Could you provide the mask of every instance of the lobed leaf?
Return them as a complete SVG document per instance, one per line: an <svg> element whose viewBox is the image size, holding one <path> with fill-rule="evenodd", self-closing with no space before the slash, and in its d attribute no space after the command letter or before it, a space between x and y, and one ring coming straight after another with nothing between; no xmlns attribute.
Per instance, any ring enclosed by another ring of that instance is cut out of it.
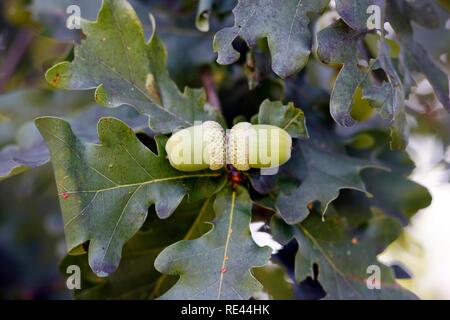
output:
<svg viewBox="0 0 450 320"><path fill-rule="evenodd" d="M255 46L258 39L266 37L272 57L272 69L278 76L285 78L294 74L303 68L306 64L310 55L312 39L309 27L310 15L317 14L325 9L329 1L325 0L287 0L283 1L271 0L256 0L252 1L240 0L233 10L235 21L234 26L220 30L215 36L213 46L218 55L217 62L221 64L231 64L239 59L239 54L233 47L232 43L237 37L242 37L250 47Z"/></svg>
<svg viewBox="0 0 450 320"><path fill-rule="evenodd" d="M325 299L366 299L370 300L377 299L417 299L415 295L399 286L395 281L393 270L378 261L376 256L398 237L402 229L401 224L393 218L385 216L372 216L364 228L355 228L350 225L345 215L331 214L323 222L318 214L311 214L305 221L294 226L283 225L282 221L278 219L272 220L272 227L275 237L284 242L293 237L297 242L299 247L295 260L295 274L298 282L312 275L313 264L318 264L318 280L326 292ZM370 289L370 285L376 285L376 279L371 276L374 269L379 270L380 289Z"/></svg>
<svg viewBox="0 0 450 320"><path fill-rule="evenodd" d="M250 272L250 268L264 265L270 258L271 251L269 247L261 248L253 242L249 226L251 215L251 201L245 188L239 187L235 190L225 188L217 195L214 204L216 215L213 228L205 235L195 240L177 242L164 250L156 259L155 266L158 271L167 274L180 276L179 281L160 298L162 299L249 299L253 293L262 288L259 283Z"/></svg>
<svg viewBox="0 0 450 320"><path fill-rule="evenodd" d="M360 176L360 171L368 167L383 168L374 163L363 159L352 158L343 153L339 153L328 149L324 144L320 145L315 145L311 143L298 143L294 149L291 159L283 170L283 174L288 176L292 179L295 179L301 183L281 191L276 200L276 207L278 212L287 223L292 224L300 222L306 218L309 213L309 209L313 202L319 201L321 205L321 209L324 215L330 203L338 197L340 189L353 189L363 192L367 192L364 184Z"/></svg>
<svg viewBox="0 0 450 320"><path fill-rule="evenodd" d="M198 183L202 183L201 178L220 177L220 173L183 174L173 169L165 157L164 148L165 138L157 137L159 154L154 154L141 143L130 128L119 120L112 118L102 118L98 124L98 133L100 144L85 143L76 137L67 122L56 118L40 118L35 121L50 150L59 192L68 249L73 250L89 240L89 265L98 276L105 276L113 272L119 264L123 244L137 232L144 222L150 205L155 204L156 214L161 218L167 218L178 206L189 190L183 183L184 180L199 178ZM215 190L220 189L222 185L218 178ZM216 191L211 189L211 194Z"/></svg>
<svg viewBox="0 0 450 320"><path fill-rule="evenodd" d="M186 88L183 94L171 79L166 66L166 52L160 39L154 33L147 44L141 23L131 5L126 0L104 0L96 22L82 21L82 29L86 37L81 44L75 47L75 56L73 61L60 63L47 71L46 77L49 83L56 87L74 90L96 89L95 98L100 104L110 107L115 107L125 104L132 106L139 112L148 116L150 128L159 133L169 133L179 128L193 125L194 121L203 121L209 119L215 119L219 120L220 116L212 111L206 104L206 98L203 90L197 90Z"/></svg>
<svg viewBox="0 0 450 320"><path fill-rule="evenodd" d="M275 204L276 209L286 222L293 224L300 222L310 213L308 207L315 201L319 201L323 207L323 213L325 213L330 202L338 197L340 189L355 189L366 193L364 184L359 174L362 169L371 167L382 168L373 162L348 156L338 140L316 117L318 115L312 115L308 119L308 130L310 134L310 139L305 141L299 140L294 143L291 158L287 163L280 168L280 172L277 177L251 175L251 181L254 188L262 194L277 193ZM259 112L259 121L272 124L280 124L295 118L295 109L302 119L304 113L292 105L284 107L277 103L264 102ZM301 132L307 133L305 122L303 118L297 125L302 129L296 133L298 137Z"/></svg>
<svg viewBox="0 0 450 320"><path fill-rule="evenodd" d="M65 275L67 267L74 264L81 267L81 289L73 291L76 299L143 299L156 298L176 282L176 277L161 274L152 266L158 254L167 246L178 240L195 238L206 232L209 228L205 222L214 219L214 212L212 206L212 198L193 203L185 201L177 208L173 216L165 220L161 220L154 215L149 215L143 227L124 246L122 259L117 271L106 278L101 278L97 276L90 270L87 255L69 255L65 257L60 267Z"/></svg>
<svg viewBox="0 0 450 320"><path fill-rule="evenodd" d="M378 57L374 60L366 61L367 65L363 63L359 53L361 44L367 31L365 25L363 29L352 29L343 20L339 20L320 32L317 37L318 45L318 55L323 62L343 65L334 84L330 101L330 111L336 122L343 126L353 126L356 122L351 115L353 100L358 88L362 89L363 98L369 101L372 107L377 108L381 116L393 123L393 146L401 148L406 145L408 133L406 125L406 120L404 101L404 92L402 83L390 57L390 48L384 39L378 40ZM385 73L387 81L376 81L370 73L379 69ZM354 25L360 26L358 20L350 15L347 19L352 21Z"/></svg>
<svg viewBox="0 0 450 320"><path fill-rule="evenodd" d="M295 107L293 103L289 103L285 106L280 102L273 102L267 99L261 103L258 115L258 124L268 124L280 127L287 131L292 138L308 138L308 134L306 126L304 114L302 110Z"/></svg>

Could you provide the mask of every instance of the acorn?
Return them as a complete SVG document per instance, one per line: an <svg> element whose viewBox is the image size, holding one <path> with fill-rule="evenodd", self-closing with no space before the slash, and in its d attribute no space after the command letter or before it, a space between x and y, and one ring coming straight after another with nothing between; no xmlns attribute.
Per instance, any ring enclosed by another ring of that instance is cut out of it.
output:
<svg viewBox="0 0 450 320"><path fill-rule="evenodd" d="M180 171L195 171L207 169L218 170L222 168L225 164L225 134L224 130L220 124L214 121L206 121L206 122L183 129L173 134L166 143L166 150L170 164L176 169Z"/></svg>
<svg viewBox="0 0 450 320"><path fill-rule="evenodd" d="M237 169L241 171L245 171L251 168L263 168L267 169L281 166L289 160L291 156L292 142L292 138L285 130L273 125L253 125L247 122L242 122L235 125L229 132L227 138L227 162L231 164Z"/></svg>
<svg viewBox="0 0 450 320"><path fill-rule="evenodd" d="M271 125L253 125L247 122L242 122L237 124L225 134L224 129L217 123L212 120L183 129L173 134L169 139L166 145L166 150L171 165L179 171L195 171L207 169L216 170L221 169L226 163L234 166L237 170L244 171L254 168L273 168L278 167L288 161L291 156L292 138L284 129Z"/></svg>

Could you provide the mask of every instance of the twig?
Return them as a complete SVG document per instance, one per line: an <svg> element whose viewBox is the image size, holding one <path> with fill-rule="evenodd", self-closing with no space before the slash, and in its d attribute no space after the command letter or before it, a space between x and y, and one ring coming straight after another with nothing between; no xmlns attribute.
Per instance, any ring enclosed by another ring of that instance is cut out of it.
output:
<svg viewBox="0 0 450 320"><path fill-rule="evenodd" d="M222 111L220 101L216 91L216 87L214 82L212 73L210 67L206 66L202 68L201 68L200 72L201 80L206 92L208 102L215 108L219 111Z"/></svg>
<svg viewBox="0 0 450 320"><path fill-rule="evenodd" d="M27 29L22 29L17 35L12 43L4 60L4 62L0 71L0 92L4 91L6 85L10 79L21 60L23 56L26 52L32 41L35 34L33 30Z"/></svg>

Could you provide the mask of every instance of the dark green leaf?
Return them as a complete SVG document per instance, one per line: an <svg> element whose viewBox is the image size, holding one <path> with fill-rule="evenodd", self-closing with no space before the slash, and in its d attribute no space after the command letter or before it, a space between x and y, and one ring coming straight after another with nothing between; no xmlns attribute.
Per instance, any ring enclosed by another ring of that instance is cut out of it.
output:
<svg viewBox="0 0 450 320"><path fill-rule="evenodd" d="M310 16L322 12L328 4L329 0L287 0L283 1L269 0L244 1L240 0L233 10L235 21L235 26L223 29L216 34L213 46L218 55L218 64L230 64L238 60L239 54L233 47L232 43L237 37L242 37L250 47L254 47L259 38L267 37L268 43L272 58L272 70L281 77L285 78L296 73L306 65L310 54L312 38L309 27Z"/></svg>
<svg viewBox="0 0 450 320"><path fill-rule="evenodd" d="M259 124L268 124L277 126L285 130L294 138L308 138L308 134L305 122L304 112L300 109L295 107L293 103L291 103L284 105L280 102L273 102L266 99L261 105L259 110L258 119Z"/></svg>
<svg viewBox="0 0 450 320"><path fill-rule="evenodd" d="M196 240L178 242L167 248L159 255L155 262L156 269L167 274L181 276L178 281L161 299L249 299L253 293L261 289L261 285L254 278L250 272L250 268L263 265L269 260L271 251L268 247L261 248L253 242L249 227L251 215L251 201L246 190L239 186L235 191L226 188L218 194L214 203L214 208L217 217L211 231Z"/></svg>
<svg viewBox="0 0 450 320"><path fill-rule="evenodd" d="M384 216L373 216L365 227L357 229L352 228L344 216L330 214L324 222L318 214L312 214L300 224L288 227L282 227L283 222L274 219L273 228L275 236L283 240L294 237L298 243L299 247L296 257L295 270L297 281L300 281L311 275L312 265L317 263L319 271L317 278L327 293L325 299L416 299L414 295L402 288L396 283L392 270L380 263L377 259L377 255L383 251L387 245L398 237L402 229L400 223L392 218ZM369 266L376 266L380 271L381 289L369 289L367 282L373 271L368 271Z"/></svg>
<svg viewBox="0 0 450 320"><path fill-rule="evenodd" d="M67 243L70 251L89 240L89 263L94 272L101 276L108 275L116 269L119 263L123 244L135 234L142 225L147 215L147 209L151 204L155 204L158 217L167 218L176 208L188 191L182 180L222 175L218 173L200 173L191 175L183 174L173 169L165 158L164 147L165 140L161 137L157 139L159 154L154 154L137 139L133 131L122 122L113 118L102 118L98 125L100 144L83 143L74 134L67 122L56 118L39 118L35 123L49 146L56 177L65 226Z"/></svg>
<svg viewBox="0 0 450 320"><path fill-rule="evenodd" d="M168 275L162 275L154 269L154 260L164 247L176 241L183 239L192 239L199 236L207 231L209 227L205 222L214 219L214 212L212 206L212 197L196 203L188 203L184 201L176 210L173 216L165 220L161 220L153 215L149 215L143 228L125 244L121 262L117 270L107 278L99 278L91 271L88 262L87 255L66 256L61 265L62 272L65 273L68 265L80 265L82 278L81 289L74 292L76 298L81 299L143 299L156 298L176 282L176 278Z"/></svg>
<svg viewBox="0 0 450 320"><path fill-rule="evenodd" d="M141 23L130 4L124 0L104 0L97 22L90 22L83 20L82 29L87 38L81 44L75 47L75 57L72 63L63 62L48 70L46 77L50 84L56 87L75 90L92 89L96 88L95 98L100 104L110 107L115 107L125 104L132 106L141 113L149 116L149 125L155 132L168 133L178 128L190 126L197 120L215 119L219 117L206 103L206 98L203 90L186 89L184 93L180 92L175 83L171 80L166 66L166 52L160 39L154 33L147 45Z"/></svg>
<svg viewBox="0 0 450 320"><path fill-rule="evenodd" d="M342 20L338 20L329 27L318 33L318 54L321 60L327 63L343 64L333 88L330 103L331 113L336 122L343 126L353 126L355 122L351 115L353 99L358 88L362 88L363 98L368 100L373 107L379 109L379 114L393 123L393 146L401 148L406 145L408 133L406 125L404 106L404 92L402 84L390 58L390 47L382 38L378 43L378 56L376 60L366 61L367 65L363 64L359 54L361 43L367 29L352 29ZM375 81L370 73L376 70L382 70L385 74L388 81ZM348 19L359 26L359 18L349 15Z"/></svg>
<svg viewBox="0 0 450 320"><path fill-rule="evenodd" d="M368 191L374 196L370 200L373 206L379 207L386 213L397 217L404 222L408 222L411 217L419 210L428 207L431 203L431 196L427 189L419 184L408 179L397 172L381 172L373 170L367 170L362 174Z"/></svg>
<svg viewBox="0 0 450 320"><path fill-rule="evenodd" d="M319 146L306 142L304 143L298 143L294 149L291 159L283 170L285 175L298 180L300 184L299 186L283 191L278 195L276 203L277 209L285 221L290 224L294 224L300 222L306 218L309 212L308 207L312 202L317 201L321 202L322 212L325 214L331 201L337 198L341 189L353 189L366 192L364 184L360 176L360 171L365 168L372 167L381 167L369 161L350 157L345 154L334 151L327 150L326 145Z"/></svg>
<svg viewBox="0 0 450 320"><path fill-rule="evenodd" d="M378 162L389 169L389 172L369 169L362 172L362 177L368 192L374 197L368 198L362 197L340 201L345 207L341 211L352 211L361 216L364 209L359 206L364 204L371 207L375 207L382 210L386 214L392 216L400 220L405 225L409 223L410 219L417 211L430 205L431 201L431 196L426 188L408 178L415 167L407 152L403 150L390 150L388 142L389 138L386 131L372 129L360 132L356 137L363 135L368 136L373 141L373 145L366 149L348 149L352 154L367 159L377 159ZM338 203L334 203L336 207Z"/></svg>

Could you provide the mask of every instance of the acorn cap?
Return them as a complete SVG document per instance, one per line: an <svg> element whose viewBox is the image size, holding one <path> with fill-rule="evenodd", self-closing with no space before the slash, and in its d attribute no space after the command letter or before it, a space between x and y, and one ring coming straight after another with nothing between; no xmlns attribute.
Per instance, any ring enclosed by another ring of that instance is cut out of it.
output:
<svg viewBox="0 0 450 320"><path fill-rule="evenodd" d="M227 135L227 163L232 164L236 169L241 171L245 171L250 169L249 162L249 134L252 124L247 122L241 122L233 126L229 131Z"/></svg>
<svg viewBox="0 0 450 320"><path fill-rule="evenodd" d="M241 171L245 171L251 168L271 168L278 167L288 161L291 156L292 140L290 136L284 129L271 125L253 125L247 122L242 122L237 124L228 132L227 139L227 163L231 164L237 169Z"/></svg>
<svg viewBox="0 0 450 320"><path fill-rule="evenodd" d="M207 121L202 124L203 126L203 141L206 152L205 154L206 158L205 161L209 166L210 170L216 170L220 169L224 166L225 162L225 134L224 130L220 124L214 121Z"/></svg>

